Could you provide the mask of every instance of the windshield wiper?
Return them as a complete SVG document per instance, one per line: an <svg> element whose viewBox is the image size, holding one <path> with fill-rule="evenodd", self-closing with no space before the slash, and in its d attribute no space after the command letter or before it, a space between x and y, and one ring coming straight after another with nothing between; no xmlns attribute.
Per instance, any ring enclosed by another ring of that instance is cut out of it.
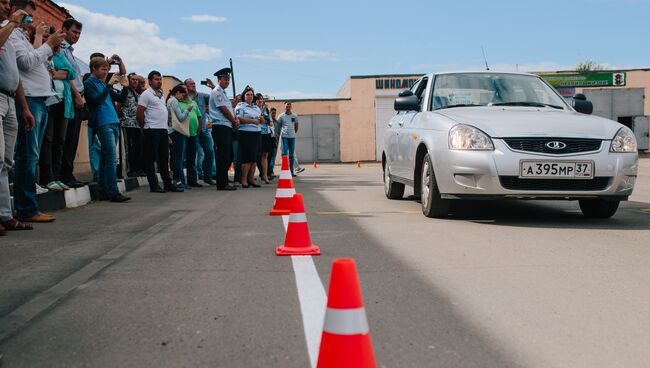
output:
<svg viewBox="0 0 650 368"><path fill-rule="evenodd" d="M452 105L440 107L437 109L436 110L452 108L459 107L472 107L483 106L485 105L471 104L455 104L457 105Z"/></svg>
<svg viewBox="0 0 650 368"><path fill-rule="evenodd" d="M549 104L538 102L503 102L501 103L494 103L490 105L493 106L521 106L542 107L550 107L556 109L564 109L563 107L556 105Z"/></svg>

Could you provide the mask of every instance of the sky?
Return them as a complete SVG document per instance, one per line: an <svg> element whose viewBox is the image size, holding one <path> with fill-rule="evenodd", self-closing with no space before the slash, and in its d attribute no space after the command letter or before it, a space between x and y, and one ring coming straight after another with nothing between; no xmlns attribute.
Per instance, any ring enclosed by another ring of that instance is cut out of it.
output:
<svg viewBox="0 0 650 368"><path fill-rule="evenodd" d="M650 0L621 0L473 1L376 1L356 0L246 2L213 0L185 0L178 2L155 0L114 0L100 2L96 0L56 1L84 24L81 40L76 47L76 55L85 61L92 52L121 55L128 69L145 75L153 68L166 75L203 80L233 60L237 91L249 84L258 92L277 98L333 98L350 75L400 74L422 74L440 71L484 69L482 46L492 70L515 71L572 70L579 61L592 60L612 68L650 67L650 49L647 42L649 34Z"/></svg>

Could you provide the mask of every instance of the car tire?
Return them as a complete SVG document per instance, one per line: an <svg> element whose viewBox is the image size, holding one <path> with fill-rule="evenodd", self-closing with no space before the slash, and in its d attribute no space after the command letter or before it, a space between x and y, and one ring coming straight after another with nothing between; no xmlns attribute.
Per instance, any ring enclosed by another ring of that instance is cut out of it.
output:
<svg viewBox="0 0 650 368"><path fill-rule="evenodd" d="M404 194L405 189L405 185L403 183L399 183L392 180L390 176L390 172L389 167L387 162L384 166L384 184L385 194L388 199L397 200L402 199Z"/></svg>
<svg viewBox="0 0 650 368"><path fill-rule="evenodd" d="M621 202L617 200L611 201L600 199L596 199L594 200L579 200L579 205L582 212L585 217L590 218L597 218L604 219L612 217L616 213L620 203Z"/></svg>
<svg viewBox="0 0 650 368"><path fill-rule="evenodd" d="M448 216L451 204L449 200L442 199L437 184L434 173L432 162L429 154L426 154L423 160L422 165L421 186L420 184L422 210L424 215L431 218L444 218Z"/></svg>

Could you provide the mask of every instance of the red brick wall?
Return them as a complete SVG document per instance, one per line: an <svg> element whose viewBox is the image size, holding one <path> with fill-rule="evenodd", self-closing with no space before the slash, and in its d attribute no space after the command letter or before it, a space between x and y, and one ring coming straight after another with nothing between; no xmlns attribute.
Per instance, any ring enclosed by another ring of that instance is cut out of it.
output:
<svg viewBox="0 0 650 368"><path fill-rule="evenodd" d="M62 8L57 5L50 0L35 0L37 7L36 12L34 18L34 24L40 24L40 22L45 22L49 25L53 26L57 29L60 29L64 20L70 17L70 14Z"/></svg>

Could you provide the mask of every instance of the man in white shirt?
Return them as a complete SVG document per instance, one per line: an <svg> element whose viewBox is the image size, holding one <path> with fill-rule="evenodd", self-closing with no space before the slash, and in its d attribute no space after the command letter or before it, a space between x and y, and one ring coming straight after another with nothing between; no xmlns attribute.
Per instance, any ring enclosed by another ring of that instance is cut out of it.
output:
<svg viewBox="0 0 650 368"><path fill-rule="evenodd" d="M41 213L38 205L36 189L36 166L39 160L40 148L47 123L48 115L46 100L55 98L56 94L53 90L51 77L45 63L49 57L53 55L53 49L63 42L66 33L60 31L53 34L48 38L47 42L37 49L33 48L26 31L28 26L23 24L21 28L14 30L9 38L15 47L17 64L19 69L21 80L29 109L35 120L33 128L25 120L21 110L17 111L18 125L18 131L15 150L15 164L14 203L18 219L25 222L51 222L55 220L54 216ZM12 12L23 10L32 16L37 8L34 0L17 0L12 2Z"/></svg>
<svg viewBox="0 0 650 368"><path fill-rule="evenodd" d="M144 132L145 140L145 163L148 180L151 192L156 193L164 193L168 191L175 192L183 192L183 190L174 186L170 177L168 164L169 156L168 129L168 119L169 117L167 107L163 98L162 85L162 75L157 71L153 71L148 74L149 85L150 87L141 94L138 100L138 107L136 113L136 118L141 128ZM164 184L164 189L160 187L156 174L155 167L156 161Z"/></svg>

